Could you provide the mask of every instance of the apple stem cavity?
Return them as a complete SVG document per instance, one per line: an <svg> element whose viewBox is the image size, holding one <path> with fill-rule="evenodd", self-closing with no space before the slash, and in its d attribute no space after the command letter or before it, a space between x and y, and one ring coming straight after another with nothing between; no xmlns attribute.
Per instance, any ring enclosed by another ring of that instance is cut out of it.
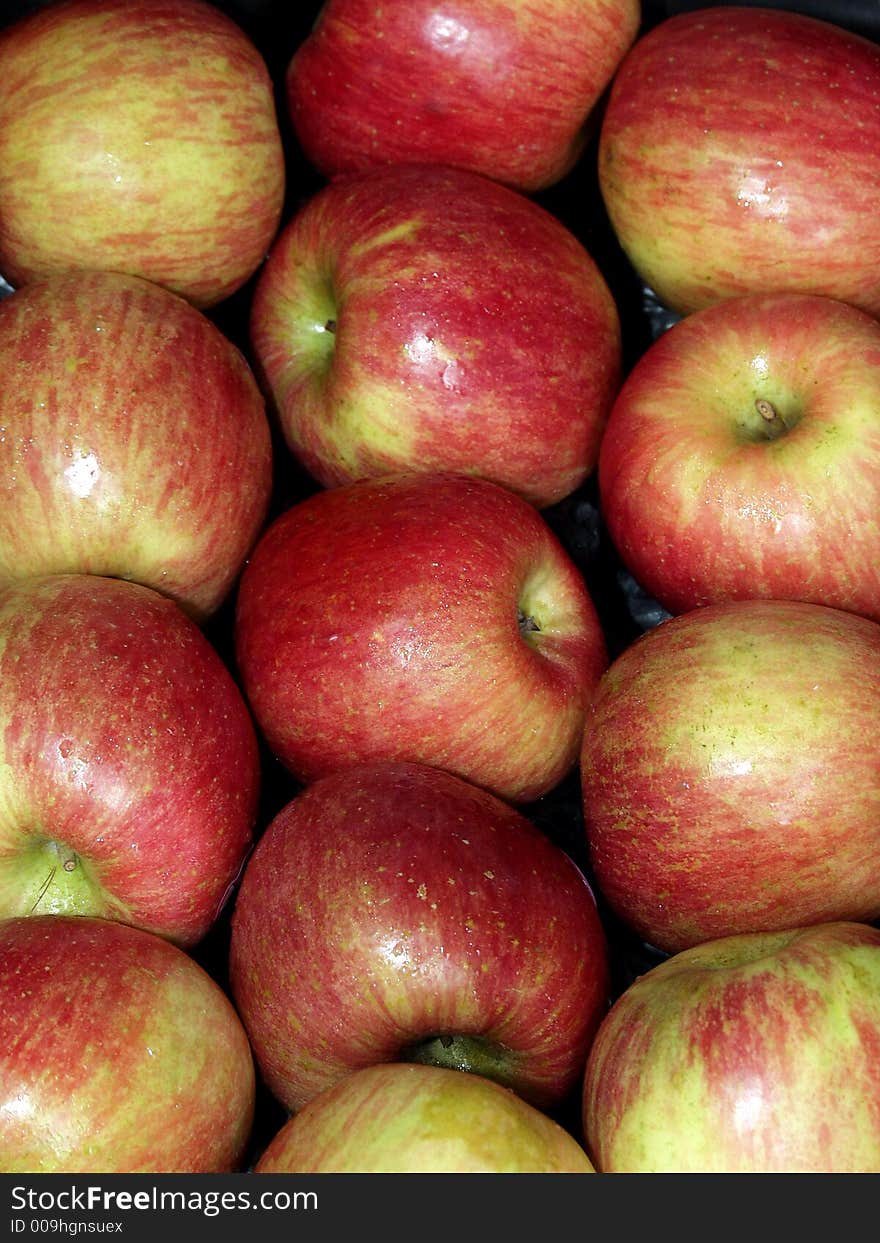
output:
<svg viewBox="0 0 880 1243"><path fill-rule="evenodd" d="M326 378L331 368L336 348L338 331L338 305L332 274L319 272L306 279L301 290L302 306L292 326L296 351L302 350L303 357L308 363L308 371L317 381Z"/></svg>
<svg viewBox="0 0 880 1243"><path fill-rule="evenodd" d="M80 869L80 880L86 880L82 873L80 856L70 847L63 843L50 840L44 844L51 856L55 856L58 862L53 862L41 884L31 908L30 914L34 914L39 906L43 903L57 877L59 866L63 872L69 875ZM54 897L50 906L53 911L59 909Z"/></svg>
<svg viewBox="0 0 880 1243"><path fill-rule="evenodd" d="M773 440L785 434L799 421L799 411L792 409L783 412L777 403L765 397L759 397L754 400L754 411L758 414L760 422L755 423L753 418L740 424L742 432L747 439L759 441Z"/></svg>
<svg viewBox="0 0 880 1243"><path fill-rule="evenodd" d="M66 873L71 873L75 871L79 862L79 857L76 851L62 842L50 841L47 846L51 852L56 855L61 866ZM53 866L53 874L55 869Z"/></svg>
<svg viewBox="0 0 880 1243"><path fill-rule="evenodd" d="M513 1077L509 1053L499 1045L477 1036L443 1033L425 1039L402 1050L400 1060L404 1062L435 1066L479 1075L508 1087L512 1086Z"/></svg>

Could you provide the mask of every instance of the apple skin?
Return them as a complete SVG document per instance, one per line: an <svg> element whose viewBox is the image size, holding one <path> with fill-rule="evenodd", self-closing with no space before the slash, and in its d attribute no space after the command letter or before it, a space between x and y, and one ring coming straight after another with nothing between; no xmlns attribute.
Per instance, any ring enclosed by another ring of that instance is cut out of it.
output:
<svg viewBox="0 0 880 1243"><path fill-rule="evenodd" d="M201 622L225 600L265 520L272 487L272 445L264 398L242 354L206 316L172 293L140 278L106 272L60 275L28 285L0 302L0 428L0 584L33 575L75 572L134 579L170 596Z"/></svg>
<svg viewBox="0 0 880 1243"><path fill-rule="evenodd" d="M386 0L380 7L367 0L326 0L313 29L294 54L286 75L287 104L295 134L308 160L327 177L383 164L424 163L462 167L528 192L554 185L571 169L582 152L587 121L638 30L641 10L637 0L535 0L526 7L516 0Z"/></svg>
<svg viewBox="0 0 880 1243"><path fill-rule="evenodd" d="M617 657L602 680L588 713L581 759L584 816L592 873L610 907L648 943L669 952L722 936L840 920L873 921L880 912L880 624L853 614L809 603L755 600L712 605L660 622Z"/></svg>
<svg viewBox="0 0 880 1243"><path fill-rule="evenodd" d="M643 588L673 614L725 599L764 597L806 600L880 618L880 323L867 313L827 297L788 293L735 297L685 317L656 340L630 372L614 405L600 449L599 484L605 522L617 550Z"/></svg>
<svg viewBox="0 0 880 1243"><path fill-rule="evenodd" d="M812 16L771 8L722 5L669 17L640 38L618 68L604 113L599 144L599 182L611 223L634 268L667 306L685 314L726 297L749 293L793 291L827 295L880 314L880 227L874 189L880 180L880 47L864 37Z"/></svg>
<svg viewBox="0 0 880 1243"><path fill-rule="evenodd" d="M676 954L640 977L619 997L604 1020L592 1046L584 1082L583 1115L588 1152L601 1172L684 1173L880 1173L880 1058L880 930L856 922L835 922L808 928L728 936Z"/></svg>
<svg viewBox="0 0 880 1243"><path fill-rule="evenodd" d="M279 1130L256 1163L253 1173L596 1173L582 1148L562 1126L500 1085L483 1077L438 1067L399 1063L377 1065L357 1071L313 1100Z"/></svg>
<svg viewBox="0 0 880 1243"><path fill-rule="evenodd" d="M201 631L174 603L139 585L84 574L28 580L0 590L0 917L64 913L101 916L139 925L186 946L200 941L215 921L250 849L260 785L259 755L254 727L242 696L225 665Z"/></svg>
<svg viewBox="0 0 880 1243"><path fill-rule="evenodd" d="M230 1001L212 978L185 952L153 934L108 920L74 916L36 916L0 921L0 1165L5 1173L224 1173L237 1169L250 1135L255 1101L255 1073L246 1035Z"/></svg>
<svg viewBox="0 0 880 1243"><path fill-rule="evenodd" d="M27 16L0 34L0 76L5 84L0 105L0 269L14 287L58 271L94 269L131 273L168 287L202 308L218 303L243 285L261 263L279 225L285 186L284 159L270 76L261 55L241 29L215 7L197 0L68 0Z"/></svg>
<svg viewBox="0 0 880 1243"><path fill-rule="evenodd" d="M476 174L441 167L400 166L337 179L306 203L279 236L257 282L250 316L253 352L273 398L288 445L313 477L326 487L403 471L451 471L491 478L541 507L563 499L579 486L595 466L601 434L620 380L620 326L616 304L600 271L579 241L558 219L529 199Z"/></svg>
<svg viewBox="0 0 880 1243"><path fill-rule="evenodd" d="M482 1075L502 1083L540 1109L561 1101L581 1080L589 1043L608 1004L608 949L591 888L570 857L517 810L449 773L414 763L363 764L318 780L289 802L268 826L247 863L233 911L229 963L230 987L266 1085L292 1111L352 1072L377 1062L419 1062Z"/></svg>
<svg viewBox="0 0 880 1243"><path fill-rule="evenodd" d="M280 514L263 533L240 579L233 642L243 688L268 747L299 780L307 781L365 760L411 760L447 769L514 802L528 802L551 790L576 765L587 702L608 660L601 624L580 572L539 513L525 501L492 482L445 474L411 474L359 482L317 493Z"/></svg>

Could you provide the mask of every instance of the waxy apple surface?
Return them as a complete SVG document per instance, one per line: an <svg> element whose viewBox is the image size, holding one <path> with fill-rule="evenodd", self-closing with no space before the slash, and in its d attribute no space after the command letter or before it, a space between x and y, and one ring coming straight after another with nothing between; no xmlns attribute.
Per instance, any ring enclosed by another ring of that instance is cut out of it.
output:
<svg viewBox="0 0 880 1243"><path fill-rule="evenodd" d="M608 1002L607 945L591 889L570 858L516 809L450 774L421 765L388 763L359 766L316 781L281 810L264 832L248 862L234 907L230 953L230 986L266 1084L288 1108L295 1109L352 1072L372 1064L399 1061L426 1063L481 1074L507 1085L538 1108L559 1102L580 1081L590 1041Z"/></svg>
<svg viewBox="0 0 880 1243"><path fill-rule="evenodd" d="M301 209L277 240L257 283L251 310L251 336L255 356L271 390L289 448L325 487L406 470L451 471L488 477L543 507L572 493L595 466L600 438L620 377L620 327L616 305L599 269L574 235L542 207L485 177L448 168L407 166L336 179Z"/></svg>
<svg viewBox="0 0 880 1243"><path fill-rule="evenodd" d="M213 306L242 286L262 260L279 224L284 192L284 160L270 77L262 57L241 29L214 6L195 0L72 0L48 5L0 33L0 270L13 287L58 271L97 269L131 273L164 285L201 307Z"/></svg>
<svg viewBox="0 0 880 1243"><path fill-rule="evenodd" d="M516 0L462 0L438 5L437 0L385 0L380 6L364 0L326 0L313 30L291 58L286 81L288 107L297 138L310 161L327 176L383 164L418 162L463 167L529 192L554 184L569 171L582 152L586 125L598 100L637 33L640 17L638 0L534 0L526 6Z"/></svg>
<svg viewBox="0 0 880 1243"><path fill-rule="evenodd" d="M580 572L538 512L525 501L490 481L455 476L414 474L355 483L313 495L284 512L264 531L243 573L237 599L235 646L243 687L268 746L299 779L307 781L361 761L400 759L437 765L513 801L528 802L555 787L576 763L586 704L608 659L600 622Z"/></svg>
<svg viewBox="0 0 880 1243"><path fill-rule="evenodd" d="M744 601L708 606L664 621L625 650L607 671L589 709L581 759L584 817L594 878L611 907L647 941L671 952L720 936L846 919L871 921L880 917L880 627L869 619L819 605L782 601Z"/></svg>
<svg viewBox="0 0 880 1243"><path fill-rule="evenodd" d="M600 449L599 482L603 513L616 548L642 587L673 614L724 599L760 597L801 599L861 613L880 621L880 323L867 313L833 299L790 293L728 299L684 318L659 337L633 368L616 399Z"/></svg>
<svg viewBox="0 0 880 1243"><path fill-rule="evenodd" d="M72 916L38 916L0 921L0 1165L5 1173L225 1173L237 1169L250 1134L255 1101L255 1075L246 1035L231 1003L211 977L181 950L153 934L107 920Z"/></svg>
<svg viewBox="0 0 880 1243"><path fill-rule="evenodd" d="M861 923L837 922L809 928L723 938L677 954L638 978L614 1004L593 1042L585 1077L583 1101L584 1132L593 1162L601 1172L714 1173L880 1173L880 1059L880 930Z"/></svg>
<svg viewBox="0 0 880 1243"><path fill-rule="evenodd" d="M274 1136L256 1164L254 1173L595 1173L585 1153L573 1137L556 1122L499 1085L482 1077L442 1068L399 1064L373 1066L356 1072L312 1100Z"/></svg>
<svg viewBox="0 0 880 1243"><path fill-rule="evenodd" d="M57 276L33 283L0 302L0 430L0 583L33 575L75 572L133 579L172 597L200 621L215 611L229 592L263 523L272 487L271 436L262 396L244 357L207 317L175 295L138 277L98 272Z"/></svg>
<svg viewBox="0 0 880 1243"><path fill-rule="evenodd" d="M754 7L721 5L670 17L638 40L616 74L603 118L599 150L599 181L612 225L635 268L665 304L684 314L726 297L745 293L794 291L824 294L880 314L880 221L874 193L880 179L880 47L868 39L804 14Z"/></svg>
<svg viewBox="0 0 880 1243"><path fill-rule="evenodd" d="M66 913L103 916L146 927L183 945L198 942L213 924L250 848L260 783L257 740L247 707L227 668L201 631L174 603L139 585L98 577L71 575L28 580L0 590L0 916Z"/></svg>

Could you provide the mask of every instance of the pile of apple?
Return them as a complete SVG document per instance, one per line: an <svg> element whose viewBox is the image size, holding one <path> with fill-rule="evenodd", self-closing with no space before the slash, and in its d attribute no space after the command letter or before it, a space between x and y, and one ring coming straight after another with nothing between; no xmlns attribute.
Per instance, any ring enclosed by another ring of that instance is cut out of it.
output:
<svg viewBox="0 0 880 1243"><path fill-rule="evenodd" d="M635 1171L880 1171L880 119L880 45L843 25L790 11L718 5L655 20L633 0L465 0L328 0L307 32L289 18L268 59L235 7L190 0L54 0L0 33L0 494L0 1172ZM632 630L619 632L562 515L577 511L612 548ZM634 288L664 312L663 332L630 336ZM568 799L578 841L553 819ZM629 970L620 946L643 950Z"/></svg>

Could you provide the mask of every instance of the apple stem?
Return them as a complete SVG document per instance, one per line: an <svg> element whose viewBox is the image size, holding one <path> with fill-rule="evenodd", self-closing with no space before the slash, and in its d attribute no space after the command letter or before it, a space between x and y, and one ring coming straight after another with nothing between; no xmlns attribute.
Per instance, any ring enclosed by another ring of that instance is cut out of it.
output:
<svg viewBox="0 0 880 1243"><path fill-rule="evenodd" d="M477 1074L508 1086L513 1086L516 1077L513 1057L504 1047L480 1036L444 1032L427 1038L401 1050L399 1057L401 1061L426 1065L432 1065L458 1071Z"/></svg>
<svg viewBox="0 0 880 1243"><path fill-rule="evenodd" d="M762 398L758 398L755 403L756 409L766 423L774 424L779 422L779 416L775 407L769 400Z"/></svg>
<svg viewBox="0 0 880 1243"><path fill-rule="evenodd" d="M324 325L324 331L333 334L335 334L337 327L337 321L331 318L326 321Z"/></svg>
<svg viewBox="0 0 880 1243"><path fill-rule="evenodd" d="M62 866L65 872L71 873L77 868L78 858L76 852L67 847L61 847L59 850L59 857L62 861Z"/></svg>

